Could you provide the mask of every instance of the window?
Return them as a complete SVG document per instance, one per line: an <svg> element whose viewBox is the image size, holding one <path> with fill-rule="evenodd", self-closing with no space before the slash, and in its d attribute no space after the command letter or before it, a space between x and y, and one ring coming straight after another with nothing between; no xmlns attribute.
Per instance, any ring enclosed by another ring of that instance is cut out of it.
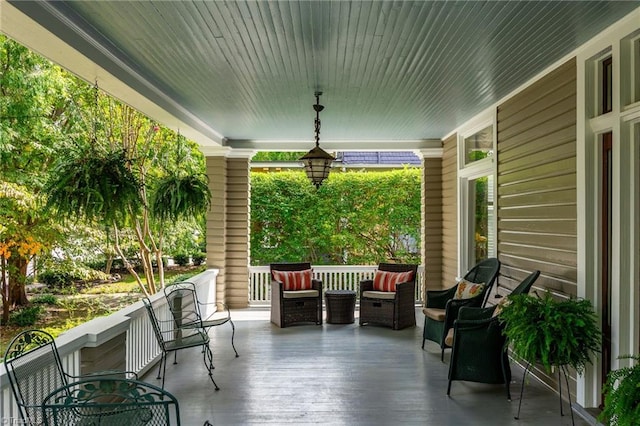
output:
<svg viewBox="0 0 640 426"><path fill-rule="evenodd" d="M495 245L493 229L494 218L493 175L486 175L474 179L468 180L468 205L473 209L473 214L469 215L470 222L468 232L470 240L468 255L468 265L470 266L475 264L482 260L495 256Z"/></svg>
<svg viewBox="0 0 640 426"><path fill-rule="evenodd" d="M601 82L600 99L601 97L600 113L604 114L608 113L612 111L612 84L613 78L612 58L608 57L601 62Z"/></svg>
<svg viewBox="0 0 640 426"><path fill-rule="evenodd" d="M469 269L478 262L487 258L496 256L496 220L494 210L495 166L493 157L495 136L493 123L496 119L491 116L491 124L486 124L489 119L485 116L484 125L477 125L468 132L461 131L459 139L459 214L460 222L459 269L461 273Z"/></svg>
<svg viewBox="0 0 640 426"><path fill-rule="evenodd" d="M493 126L489 126L464 139L464 164L466 165L486 158L492 155L493 151Z"/></svg>

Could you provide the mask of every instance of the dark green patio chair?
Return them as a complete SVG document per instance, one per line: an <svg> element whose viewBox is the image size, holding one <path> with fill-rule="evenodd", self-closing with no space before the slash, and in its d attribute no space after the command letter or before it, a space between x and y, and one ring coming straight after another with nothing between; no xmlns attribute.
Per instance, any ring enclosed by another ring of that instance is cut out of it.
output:
<svg viewBox="0 0 640 426"><path fill-rule="evenodd" d="M16 400L21 421L25 424L43 425L42 410L42 402L48 394L67 385L71 381L86 378L110 377L137 378L136 372L116 371L110 370L79 376L70 375L64 371L58 350L53 336L45 331L33 329L21 332L12 339L5 352L4 363L12 392Z"/></svg>
<svg viewBox="0 0 640 426"><path fill-rule="evenodd" d="M472 297L461 299L454 299L460 283L447 290L437 290L427 291L425 306L423 312L425 316L422 347L424 349L425 340L430 340L439 344L441 348L441 359L444 360L444 350L448 347L445 343L444 339L449 329L453 326L453 322L457 319L460 308L464 306L469 307L484 307L500 269L500 262L495 258L490 258L480 262L465 274L463 279L470 283L484 284L481 291Z"/></svg>
<svg viewBox="0 0 640 426"><path fill-rule="evenodd" d="M235 330L235 326L231 318L231 314L226 304L221 302L209 303L201 302L198 297L196 287L194 283L188 281L184 281L165 287L164 291L167 302L175 322L177 328L182 328L189 329L198 328L203 330L208 334L209 330L214 327L221 326L228 323L232 327L231 345L237 358L239 355L234 344ZM206 312L207 308L214 312Z"/></svg>
<svg viewBox="0 0 640 426"><path fill-rule="evenodd" d="M500 304L485 308L462 307L459 311L458 318L454 321L452 336L447 336L448 344L452 347L452 351L449 368L447 395L450 395L452 381L458 380L492 384L506 384L507 399L511 400L510 389L511 372L509 363L506 339L502 332L504 327L498 316ZM535 271L529 275L503 300L508 303L508 297L512 295L527 294L541 272Z"/></svg>
<svg viewBox="0 0 640 426"><path fill-rule="evenodd" d="M49 394L44 400L42 407L44 426L100 425L107 426L161 426L180 425L179 405L177 399L168 392L151 384L135 380L112 378L90 378L70 383Z"/></svg>
<svg viewBox="0 0 640 426"><path fill-rule="evenodd" d="M185 349L198 347L202 348L203 356L203 360L210 379L214 385L215 390L220 390L213 377L213 356L209 346L209 337L202 329L198 328L187 329L175 327L175 322L173 318L165 321L159 320L156 314L151 302L148 298L144 298L143 302L148 314L157 341L160 347L162 354L158 371L157 379L162 378L162 389L164 389L167 357L170 353Z"/></svg>

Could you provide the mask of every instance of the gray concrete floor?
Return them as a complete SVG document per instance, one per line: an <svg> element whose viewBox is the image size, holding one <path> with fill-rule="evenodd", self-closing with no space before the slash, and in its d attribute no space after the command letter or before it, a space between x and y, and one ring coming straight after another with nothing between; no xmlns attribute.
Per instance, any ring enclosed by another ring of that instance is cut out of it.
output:
<svg viewBox="0 0 640 426"><path fill-rule="evenodd" d="M177 366L168 361L165 388L179 400L182 425L202 425L206 419L215 425L244 425L259 424L292 425L320 424L331 425L548 425L572 425L566 401L564 417L560 416L558 396L532 378L526 381L519 421L514 419L518 407L522 370L512 363L513 380L511 384L512 402L507 400L504 386L454 381L450 398L446 395L449 354L445 355L445 363L440 362L440 348L431 341L421 350L422 314L417 312L418 327L397 331L375 326L360 327L357 323L345 325L302 325L281 329L269 323L269 310L232 310L232 317L236 326L235 344L240 356L236 359L230 344L231 328L228 324L210 331L215 366L214 377L221 389L217 392L208 378L198 349L179 352ZM575 415L575 424L580 426L594 424ZM155 369L142 380L156 383Z"/></svg>

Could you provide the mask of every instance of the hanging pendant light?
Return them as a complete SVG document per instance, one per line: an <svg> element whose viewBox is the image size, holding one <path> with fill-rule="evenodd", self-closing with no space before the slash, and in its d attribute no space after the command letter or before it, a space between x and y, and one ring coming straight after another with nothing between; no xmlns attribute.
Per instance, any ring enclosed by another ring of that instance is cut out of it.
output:
<svg viewBox="0 0 640 426"><path fill-rule="evenodd" d="M323 181L328 177L332 162L336 159L319 147L320 131L321 122L320 121L319 114L324 108L324 106L319 104L319 97L323 92L315 92L316 103L313 107L316 112L315 125L315 140L316 146L300 159L303 163L307 176L315 187L319 188Z"/></svg>

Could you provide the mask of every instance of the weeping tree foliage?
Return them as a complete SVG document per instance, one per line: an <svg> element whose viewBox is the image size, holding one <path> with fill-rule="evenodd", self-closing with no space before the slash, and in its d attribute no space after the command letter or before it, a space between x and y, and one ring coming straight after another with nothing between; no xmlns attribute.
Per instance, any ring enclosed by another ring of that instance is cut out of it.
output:
<svg viewBox="0 0 640 426"><path fill-rule="evenodd" d="M405 262L419 262L420 232L420 173L418 169L407 169L382 172L358 172L332 173L327 181L317 190L311 185L303 172L296 171L273 173L251 173L251 264L257 265L280 261L308 260L317 264L375 264L382 261L394 260Z"/></svg>

